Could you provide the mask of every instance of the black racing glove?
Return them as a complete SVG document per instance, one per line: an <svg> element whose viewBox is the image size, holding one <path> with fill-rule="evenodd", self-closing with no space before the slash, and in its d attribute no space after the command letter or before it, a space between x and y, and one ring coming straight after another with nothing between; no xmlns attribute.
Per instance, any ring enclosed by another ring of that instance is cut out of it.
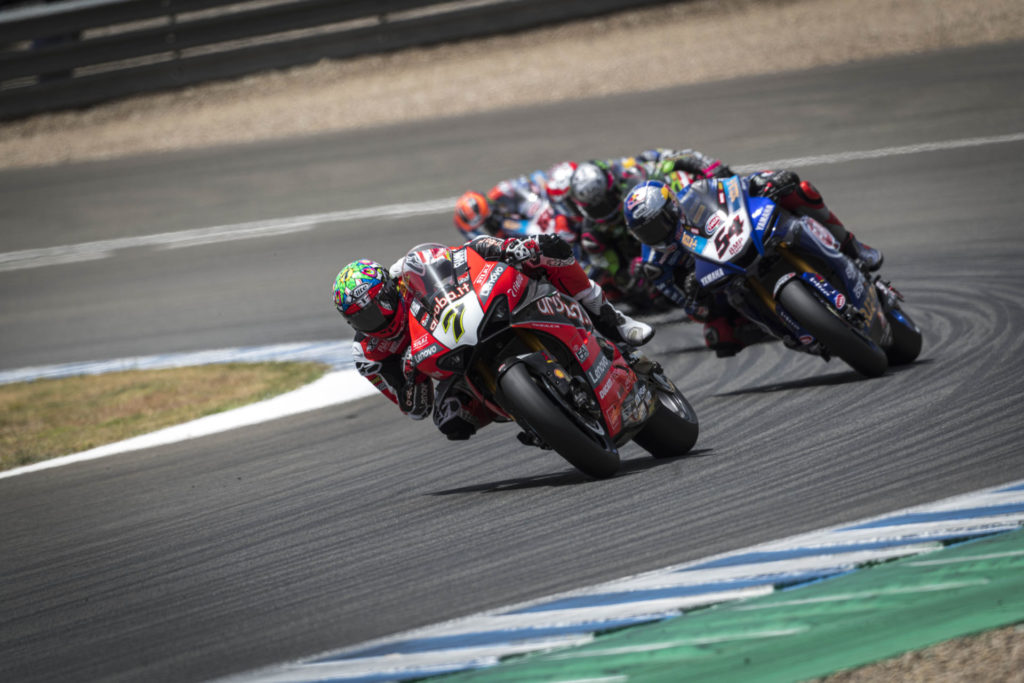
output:
<svg viewBox="0 0 1024 683"><path fill-rule="evenodd" d="M683 279L680 285L684 295L683 307L692 318L699 321L705 321L709 319L709 314L708 295L699 285L695 272L690 271Z"/></svg>
<svg viewBox="0 0 1024 683"><path fill-rule="evenodd" d="M573 253L572 246L559 236L552 234L542 234L534 238L537 244L541 257L558 261L565 261L573 258Z"/></svg>
<svg viewBox="0 0 1024 683"><path fill-rule="evenodd" d="M402 413L417 421L423 419L431 414L433 405L433 385L430 379L417 373L413 360L412 360L411 347L406 349L402 359L402 369L403 381L397 393L398 405Z"/></svg>
<svg viewBox="0 0 1024 683"><path fill-rule="evenodd" d="M800 183L800 178L795 172L787 170L765 172L753 177L750 182L751 193L758 196L763 196L776 202L781 197L785 197L797 189Z"/></svg>

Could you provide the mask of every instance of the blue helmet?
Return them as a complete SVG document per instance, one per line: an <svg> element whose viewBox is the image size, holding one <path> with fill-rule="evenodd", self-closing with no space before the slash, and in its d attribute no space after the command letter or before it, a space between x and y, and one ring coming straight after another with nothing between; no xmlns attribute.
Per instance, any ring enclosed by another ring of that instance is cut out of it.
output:
<svg viewBox="0 0 1024 683"><path fill-rule="evenodd" d="M626 225L629 231L644 244L657 248L665 246L672 240L680 223L681 210L677 198L663 181L644 181L631 190L623 202L623 209Z"/></svg>

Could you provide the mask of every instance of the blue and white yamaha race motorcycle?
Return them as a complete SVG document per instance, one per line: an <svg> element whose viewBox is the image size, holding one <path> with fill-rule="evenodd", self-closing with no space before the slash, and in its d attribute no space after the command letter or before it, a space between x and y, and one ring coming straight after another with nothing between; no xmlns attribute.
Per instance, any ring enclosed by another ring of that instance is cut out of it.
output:
<svg viewBox="0 0 1024 683"><path fill-rule="evenodd" d="M876 274L870 279L855 262L840 252L839 244L828 229L810 217L792 215L767 198L749 195L745 180L734 177L690 183L683 173L667 179L692 227L679 235L679 243L696 257L695 275L703 289L722 292L731 306L791 348L825 358L837 356L863 375L874 377L884 374L889 366L913 362L921 351L921 330L901 308L902 295Z"/></svg>

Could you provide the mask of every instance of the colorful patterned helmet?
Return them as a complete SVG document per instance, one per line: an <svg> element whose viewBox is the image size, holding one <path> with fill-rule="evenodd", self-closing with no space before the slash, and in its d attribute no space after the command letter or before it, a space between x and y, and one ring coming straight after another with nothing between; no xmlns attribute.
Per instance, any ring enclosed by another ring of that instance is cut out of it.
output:
<svg viewBox="0 0 1024 683"><path fill-rule="evenodd" d="M664 183L659 181L645 181L631 190L624 201L624 216L626 225L630 232L643 243L655 247L663 247L673 239L680 222L681 211L676 197Z"/></svg>
<svg viewBox="0 0 1024 683"><path fill-rule="evenodd" d="M356 331L379 337L393 338L404 331L406 324L405 306L394 281L390 276L387 269L378 263L367 259L362 259L346 265L339 273L335 281L333 291L335 305L340 313Z"/></svg>
<svg viewBox="0 0 1024 683"><path fill-rule="evenodd" d="M549 197L554 201L561 201L567 198L569 192L572 176L579 166L576 162L568 161L563 161L551 167L546 175L545 189Z"/></svg>
<svg viewBox="0 0 1024 683"><path fill-rule="evenodd" d="M470 238L486 233L493 234L492 223L491 219L493 214L490 203L486 197L479 192L469 191L457 199L454 217L455 226Z"/></svg>
<svg viewBox="0 0 1024 683"><path fill-rule="evenodd" d="M579 165L571 177L569 195L584 216L598 223L611 221L620 211L621 193L610 171L592 162L588 162Z"/></svg>

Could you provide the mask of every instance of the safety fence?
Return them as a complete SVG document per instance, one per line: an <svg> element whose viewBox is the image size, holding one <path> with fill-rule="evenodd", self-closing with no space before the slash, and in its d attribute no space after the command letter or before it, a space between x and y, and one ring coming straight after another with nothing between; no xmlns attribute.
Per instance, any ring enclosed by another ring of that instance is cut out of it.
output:
<svg viewBox="0 0 1024 683"><path fill-rule="evenodd" d="M256 72L313 63L325 58L338 59L510 32L649 5L662 4L668 0L486 0L446 2L439 0L134 0L64 0L0 8L0 119L11 119L43 111L86 106L128 95L170 89L211 80L233 78Z"/></svg>

